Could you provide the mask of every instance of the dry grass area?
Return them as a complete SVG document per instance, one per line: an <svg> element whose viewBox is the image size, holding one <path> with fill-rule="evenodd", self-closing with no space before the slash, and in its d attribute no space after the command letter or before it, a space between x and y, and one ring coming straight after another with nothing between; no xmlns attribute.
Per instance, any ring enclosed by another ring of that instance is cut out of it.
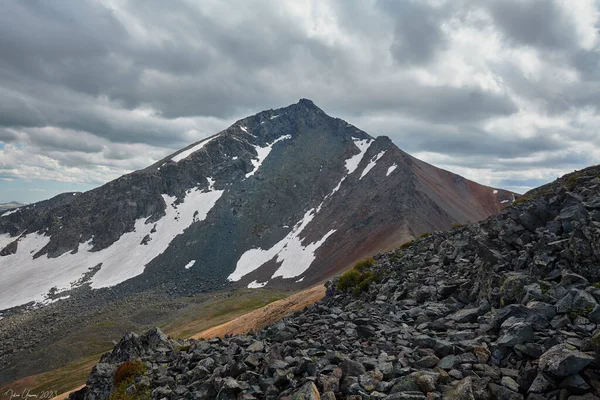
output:
<svg viewBox="0 0 600 400"><path fill-rule="evenodd" d="M245 314L228 322L203 331L191 337L195 339L217 337L222 337L226 334L244 334L252 331L256 331L272 323L280 320L287 315L304 308L322 299L325 295L325 286L319 285L274 302L254 311Z"/></svg>
<svg viewBox="0 0 600 400"><path fill-rule="evenodd" d="M167 323L160 326L163 331L172 337L185 338L189 338L207 329L227 322L247 313L265 306L275 301L282 299L292 293L268 289L243 289L225 295L219 294L196 305Z"/></svg>
<svg viewBox="0 0 600 400"><path fill-rule="evenodd" d="M100 353L86 358L64 367L40 374L31 376L15 381L0 388L0 400L11 399L11 393L25 398L28 394L32 399L34 395L38 398L49 398L49 393L63 393L71 391L76 387L84 384L92 368L99 361ZM57 399L63 398L59 396Z"/></svg>
<svg viewBox="0 0 600 400"><path fill-rule="evenodd" d="M224 335L231 333L239 334L259 329L282 318L286 315L310 305L324 297L325 287L321 285L290 295L290 292L266 289L244 289L227 293L214 293L207 297L198 298L190 303L185 312L180 313L172 320L161 325L161 329L171 337L192 338L204 338ZM92 368L97 362L101 354L97 354L60 368L40 374L31 376L15 381L0 388L0 400L10 399L10 394L5 394L10 389L16 394L28 393L39 396L46 391L60 394L56 399L66 399L69 393L83 386Z"/></svg>
<svg viewBox="0 0 600 400"><path fill-rule="evenodd" d="M69 395L73 392L77 391L81 389L86 385L84 384L72 390L55 397L50 400L63 400L67 399Z"/></svg>

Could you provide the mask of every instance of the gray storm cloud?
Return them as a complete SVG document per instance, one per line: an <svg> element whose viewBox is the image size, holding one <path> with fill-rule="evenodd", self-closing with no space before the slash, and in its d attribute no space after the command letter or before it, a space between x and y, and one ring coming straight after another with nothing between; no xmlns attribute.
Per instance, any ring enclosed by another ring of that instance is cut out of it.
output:
<svg viewBox="0 0 600 400"><path fill-rule="evenodd" d="M334 116L339 116L375 135L389 135L401 148L438 165L487 184L522 189L593 162L600 157L598 104L600 89L598 25L600 5L592 0L549 0L365 1L260 1L256 2L210 1L138 2L68 0L57 2L26 2L10 0L0 2L0 178L5 179L40 179L99 184L131 170L144 167L168 153L227 127L234 120L265 109L285 106L305 96Z"/></svg>

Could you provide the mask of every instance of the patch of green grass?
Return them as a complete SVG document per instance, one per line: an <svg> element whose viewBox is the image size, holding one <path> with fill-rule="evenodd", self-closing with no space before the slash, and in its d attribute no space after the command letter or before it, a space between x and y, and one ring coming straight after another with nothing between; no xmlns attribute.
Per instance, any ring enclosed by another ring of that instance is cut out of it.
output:
<svg viewBox="0 0 600 400"><path fill-rule="evenodd" d="M287 297L289 293L277 290L263 289L253 289L251 290L242 290L233 294L228 297L224 297L217 300L213 300L196 307L191 308L176 319L172 319L162 324L161 328L166 333L174 337L186 338L205 330L221 324L247 313L267 305L273 302Z"/></svg>
<svg viewBox="0 0 600 400"><path fill-rule="evenodd" d="M412 240L407 242L406 242L399 246L401 247L398 248L402 249L405 249L409 247L411 244L412 246L413 241Z"/></svg>
<svg viewBox="0 0 600 400"><path fill-rule="evenodd" d="M520 204L525 202L531 199L529 196L522 196L516 199L512 202L512 205Z"/></svg>
<svg viewBox="0 0 600 400"><path fill-rule="evenodd" d="M456 223L452 223L451 228L453 229L457 229L467 226L464 224Z"/></svg>
<svg viewBox="0 0 600 400"><path fill-rule="evenodd" d="M430 233L429 232L425 232L423 233L418 237L423 239L429 237L430 235Z"/></svg>
<svg viewBox="0 0 600 400"><path fill-rule="evenodd" d="M571 186L575 185L576 184L578 179L581 175L582 174L574 174L567 179L566 184L566 185Z"/></svg>
<svg viewBox="0 0 600 400"><path fill-rule="evenodd" d="M215 311L210 313L211 317L218 317L226 315L236 311L251 311L257 309L275 301L284 298L285 296L275 294L264 297L238 298L228 299L215 305L210 305L207 307L215 308Z"/></svg>
<svg viewBox="0 0 600 400"><path fill-rule="evenodd" d="M180 345L175 347L175 350L182 352L188 352L192 346L190 345Z"/></svg>
<svg viewBox="0 0 600 400"><path fill-rule="evenodd" d="M8 385L17 392L21 392L25 389L30 390L32 394L49 393L63 393L71 390L79 386L85 382L92 368L98 361L101 354L90 356L68 365L30 378L26 378L22 381L13 382ZM0 393L4 393L3 387Z"/></svg>
<svg viewBox="0 0 600 400"><path fill-rule="evenodd" d="M113 327L117 324L113 321L106 321L95 324L91 327L96 329L101 328L108 328Z"/></svg>
<svg viewBox="0 0 600 400"><path fill-rule="evenodd" d="M569 309L568 313L572 319L576 319L575 318L580 316L582 317L586 317L592 312L594 307L592 305L588 305L583 309Z"/></svg>
<svg viewBox="0 0 600 400"><path fill-rule="evenodd" d="M600 282L596 282L591 285L595 288L596 288L600 289Z"/></svg>

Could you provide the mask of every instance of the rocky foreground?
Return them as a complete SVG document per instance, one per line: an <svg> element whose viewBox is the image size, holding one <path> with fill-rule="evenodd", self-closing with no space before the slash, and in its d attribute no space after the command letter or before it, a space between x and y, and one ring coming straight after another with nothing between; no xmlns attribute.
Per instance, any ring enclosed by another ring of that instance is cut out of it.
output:
<svg viewBox="0 0 600 400"><path fill-rule="evenodd" d="M600 168L595 167L565 177L524 197L520 202L484 222L424 237L394 252L379 255L327 284L328 296L320 302L254 334L202 341L173 340L155 329L141 336L127 334L111 353L105 354L88 379L87 387L71 395L71 399L411 399L597 399L600 389L600 264Z"/></svg>

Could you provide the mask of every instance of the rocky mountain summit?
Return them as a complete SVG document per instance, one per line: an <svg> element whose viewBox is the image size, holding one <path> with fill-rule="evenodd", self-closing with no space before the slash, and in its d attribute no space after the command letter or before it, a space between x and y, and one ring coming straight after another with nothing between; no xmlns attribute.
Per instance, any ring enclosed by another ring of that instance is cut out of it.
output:
<svg viewBox="0 0 600 400"><path fill-rule="evenodd" d="M170 339L155 329L141 336L127 334L94 368L84 389L71 395L71 399L143 398L160 399L505 399L598 399L600 394L600 274L600 167L591 167L533 191L497 215L479 223L427 235L390 252L380 254L327 283L327 298L256 333L201 341Z"/></svg>
<svg viewBox="0 0 600 400"><path fill-rule="evenodd" d="M220 289L232 282L248 287L309 285L323 280L368 254L390 249L422 232L448 228L453 224L480 220L501 209L515 198L513 193L480 185L422 162L401 151L386 137L374 138L343 120L330 117L310 101L304 99L288 107L264 111L238 121L226 130L177 152L147 168L127 175L85 193L66 193L49 200L0 214L0 310L67 299L89 297L89 289L97 299L141 292L161 286L161 290L182 296Z"/></svg>

